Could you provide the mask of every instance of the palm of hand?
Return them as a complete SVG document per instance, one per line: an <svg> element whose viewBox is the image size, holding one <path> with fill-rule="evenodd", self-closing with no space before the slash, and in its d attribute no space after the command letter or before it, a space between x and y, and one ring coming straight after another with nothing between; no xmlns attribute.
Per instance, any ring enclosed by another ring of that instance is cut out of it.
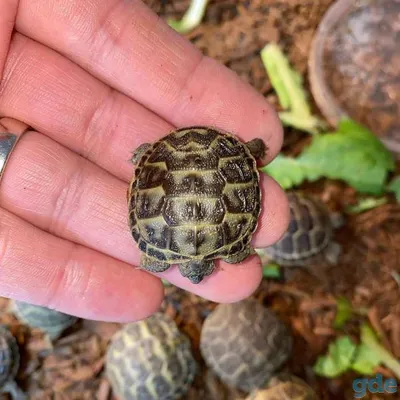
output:
<svg viewBox="0 0 400 400"><path fill-rule="evenodd" d="M249 295L257 286L261 278L260 260L255 255L238 266L221 262L217 273L197 286L193 285L172 268L155 276L134 267L139 264L140 254L131 237L127 222L126 190L132 174L132 166L127 160L138 145L161 137L175 126L196 125L213 125L238 134L244 141L260 136L268 145L267 163L275 157L281 146L282 132L278 119L263 98L228 69L201 55L192 45L169 28L140 1L106 0L19 0L8 0L0 4L0 113L2 129L17 133L25 132L9 160L0 186L0 295L47 306L81 317L117 321L129 321L144 318L158 308L163 296L160 276L181 287L215 301L224 302L237 301ZM273 243L281 236L288 222L287 198L273 180L263 175L262 182L263 200L260 226L254 238L254 245L260 247Z"/></svg>

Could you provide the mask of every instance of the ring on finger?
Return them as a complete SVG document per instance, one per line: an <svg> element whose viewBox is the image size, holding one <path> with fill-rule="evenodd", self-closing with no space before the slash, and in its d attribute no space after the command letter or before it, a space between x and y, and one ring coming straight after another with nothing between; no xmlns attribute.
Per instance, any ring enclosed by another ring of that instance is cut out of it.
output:
<svg viewBox="0 0 400 400"><path fill-rule="evenodd" d="M12 133L8 132L2 132L0 135L0 183L3 176L7 162L19 139L21 135L16 135Z"/></svg>

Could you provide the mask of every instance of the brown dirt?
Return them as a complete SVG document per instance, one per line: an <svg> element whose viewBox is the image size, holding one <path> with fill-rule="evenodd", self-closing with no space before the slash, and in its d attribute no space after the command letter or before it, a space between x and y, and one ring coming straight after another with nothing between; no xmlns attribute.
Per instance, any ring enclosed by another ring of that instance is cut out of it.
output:
<svg viewBox="0 0 400 400"><path fill-rule="evenodd" d="M393 354L400 358L400 288L394 277L394 272L400 273L400 207L392 198L389 203L374 210L357 215L347 215L345 226L337 231L336 238L344 247L340 264L333 268L313 265L318 274L302 269L294 270L284 282L264 280L254 296L277 312L290 328L294 336L295 344L292 357L285 369L301 377L317 390L321 399L352 399L351 381L356 376L350 373L333 380L319 378L312 372L312 366L318 356L325 352L329 342L342 332L332 328L335 311L335 297L343 294L357 307L369 308L368 319L381 336L382 341ZM256 0L250 1L220 0L211 2L202 25L188 35L189 39L205 53L224 63L268 98L271 104L278 105L260 60L259 52L268 41L277 41L288 55L291 62L307 81L306 66L312 36L320 19L333 0ZM103 373L104 356L110 337L121 325L100 322L80 321L60 338L51 350L40 332L30 330L18 322L7 310L8 300L0 298L1 322L9 325L18 340L22 351L22 364L18 378L19 385L29 393L30 399L37 400L113 399L110 387ZM168 287L163 309L175 318L180 328L191 338L196 356L203 368L186 398L190 400L244 400L243 394L226 387L204 366L199 351L199 336L203 320L216 305L173 287ZM304 184L301 189L319 196L332 210L343 211L347 206L356 202L356 192L340 182L321 180L312 184ZM294 130L286 130L285 152L297 154L309 140L308 136ZM165 11L168 16L180 17L187 7L188 0L171 0L166 2ZM347 325L343 332L356 336L358 320ZM162 11L157 1L148 0L156 11ZM383 394L365 398L384 399ZM392 376L389 370L380 369L385 375Z"/></svg>

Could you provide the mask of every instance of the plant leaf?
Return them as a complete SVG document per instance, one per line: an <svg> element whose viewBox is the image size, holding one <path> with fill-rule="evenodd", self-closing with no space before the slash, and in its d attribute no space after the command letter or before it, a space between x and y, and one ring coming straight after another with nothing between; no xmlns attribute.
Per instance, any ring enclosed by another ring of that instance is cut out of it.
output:
<svg viewBox="0 0 400 400"><path fill-rule="evenodd" d="M319 357L313 368L315 373L321 376L332 378L336 377L348 370L351 365L354 356L357 348L357 345L353 342L349 336L342 336L330 344L329 346L327 355Z"/></svg>
<svg viewBox="0 0 400 400"><path fill-rule="evenodd" d="M364 323L361 327L361 341L364 345L368 347L370 352L374 353L376 358L380 359L382 364L384 364L387 368L391 369L398 379L400 379L400 363L379 341L375 333L368 323Z"/></svg>
<svg viewBox="0 0 400 400"><path fill-rule="evenodd" d="M371 375L375 372L375 368L381 364L381 358L366 345L362 342L358 347L355 356L355 358L351 366L353 370L361 374L367 375Z"/></svg>
<svg viewBox="0 0 400 400"><path fill-rule="evenodd" d="M397 201L398 202L400 203L400 176L397 176L393 178L389 184L387 190L394 193Z"/></svg>
<svg viewBox="0 0 400 400"><path fill-rule="evenodd" d="M262 61L267 72L271 83L279 99L280 104L283 109L288 111L278 113L283 124L295 127L311 134L316 134L322 128L326 126L324 122L311 114L310 107L308 103L306 91L304 90L301 76L291 67L288 59L282 52L278 45L273 43L265 45L260 54Z"/></svg>
<svg viewBox="0 0 400 400"><path fill-rule="evenodd" d="M353 312L352 307L350 303L345 297L341 296L337 299L337 309L335 318L334 323L333 322L334 327L338 329L343 327L347 321L351 318Z"/></svg>
<svg viewBox="0 0 400 400"><path fill-rule="evenodd" d="M263 276L264 278L279 279L281 275L279 265L272 263L263 266Z"/></svg>
<svg viewBox="0 0 400 400"><path fill-rule="evenodd" d="M208 2L208 0L192 0L189 7L184 15L181 20L178 21L173 19L168 19L168 25L178 32L184 34L189 32L198 26L201 22L205 14Z"/></svg>
<svg viewBox="0 0 400 400"><path fill-rule="evenodd" d="M280 183L284 189L288 189L305 181L314 181L323 177L342 180L360 192L380 195L384 190L388 173L393 170L395 166L393 156L375 136L372 132L352 121L342 120L336 132L314 136L311 143L296 159L283 156L278 157L262 170L270 175Z"/></svg>
<svg viewBox="0 0 400 400"><path fill-rule="evenodd" d="M368 197L369 198L360 199L358 203L355 205L348 206L346 209L347 212L351 214L355 214L363 212L380 206L387 203L388 199L385 197L380 198Z"/></svg>
<svg viewBox="0 0 400 400"><path fill-rule="evenodd" d="M263 172L267 173L277 181L284 189L288 189L292 187L300 184L307 178L306 171L302 167L301 163L299 163L297 159L289 157L279 154L270 164L259 169Z"/></svg>

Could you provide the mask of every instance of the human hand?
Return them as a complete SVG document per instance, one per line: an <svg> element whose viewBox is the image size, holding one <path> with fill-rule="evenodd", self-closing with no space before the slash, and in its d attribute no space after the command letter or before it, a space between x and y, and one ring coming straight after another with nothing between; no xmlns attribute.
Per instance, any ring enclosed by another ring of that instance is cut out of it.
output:
<svg viewBox="0 0 400 400"><path fill-rule="evenodd" d="M156 276L139 269L140 253L128 229L126 192L134 167L127 161L138 144L158 139L176 126L211 125L238 134L244 142L257 137L263 138L269 149L265 162L270 162L279 152L282 140L282 129L277 116L261 95L240 80L232 71L205 57L186 40L172 30L140 1L108 0L3 0L0 4L0 118L0 130L23 134L9 160L0 185L0 295L42 305L85 318L124 322L144 318L158 309L163 297L162 277L180 287L217 302L237 301L251 294L259 284L262 275L259 256L250 257L240 264L217 263L217 271L198 285L192 284L174 267ZM263 174L261 181L263 197L261 221L252 242L257 248L277 241L287 226L289 215L286 195L272 179Z"/></svg>

